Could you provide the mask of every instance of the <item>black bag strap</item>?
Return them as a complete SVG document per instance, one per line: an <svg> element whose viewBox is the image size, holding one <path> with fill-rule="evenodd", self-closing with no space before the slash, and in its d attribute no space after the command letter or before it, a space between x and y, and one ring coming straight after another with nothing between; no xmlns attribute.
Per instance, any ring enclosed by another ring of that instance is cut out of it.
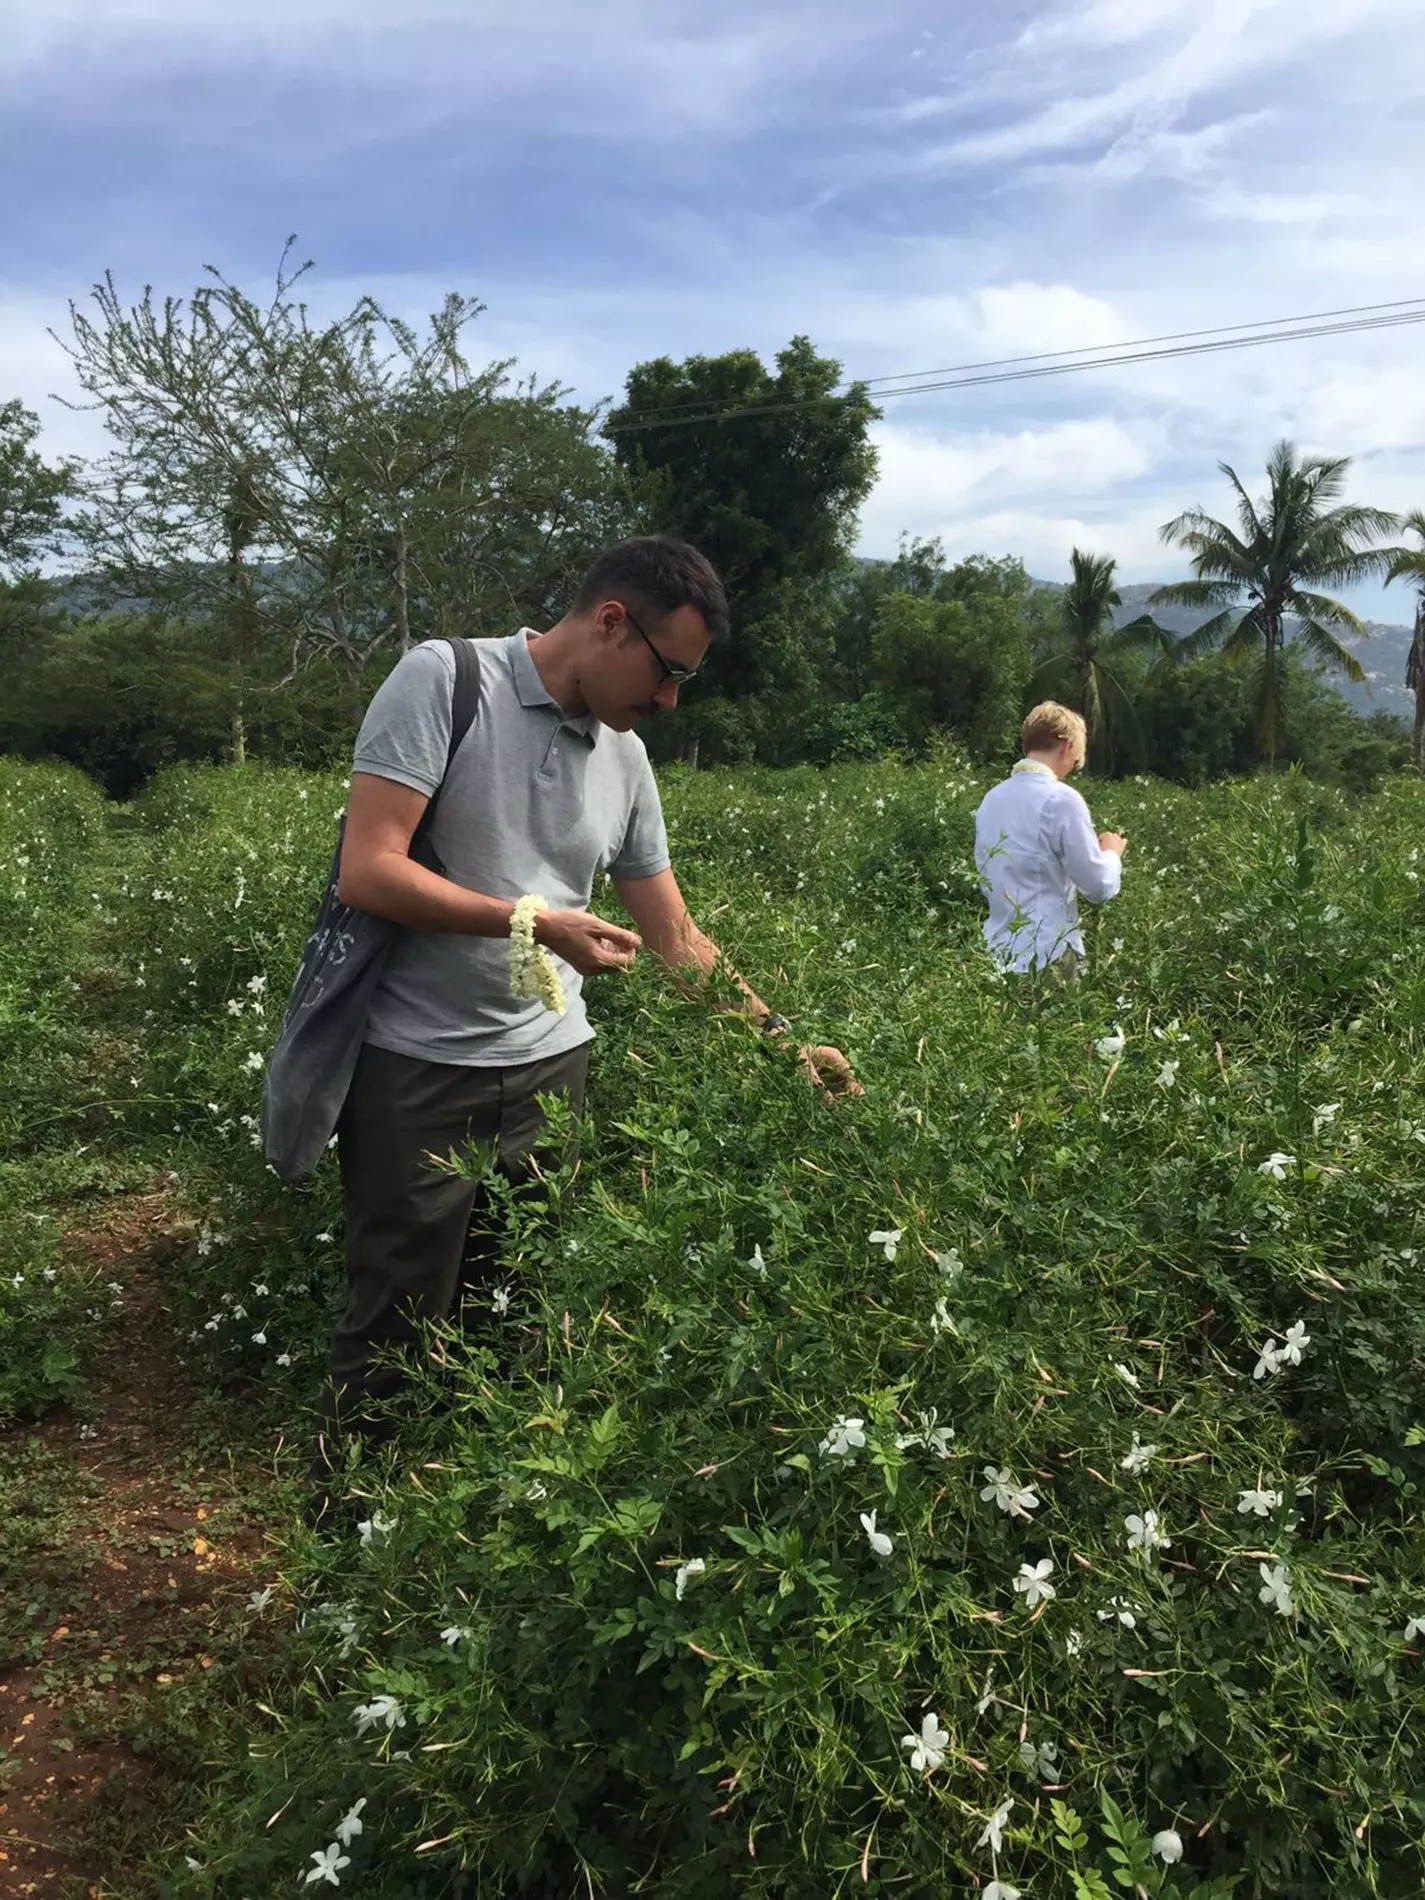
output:
<svg viewBox="0 0 1425 1900"><path fill-rule="evenodd" d="M413 853L423 844L433 823L440 795L457 753L478 713L481 669L478 648L473 639L451 637L446 642L452 649L455 664L450 739L441 783L432 794L413 833L409 849Z"/></svg>

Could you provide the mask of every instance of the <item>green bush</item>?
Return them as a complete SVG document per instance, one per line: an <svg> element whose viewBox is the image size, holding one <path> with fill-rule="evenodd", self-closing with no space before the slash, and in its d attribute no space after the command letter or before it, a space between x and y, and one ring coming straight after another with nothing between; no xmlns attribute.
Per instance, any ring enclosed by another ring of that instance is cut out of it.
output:
<svg viewBox="0 0 1425 1900"><path fill-rule="evenodd" d="M865 1101L825 1108L785 1052L671 994L648 970L595 991L601 1039L578 1172L553 1172L541 1201L505 1205L508 1307L469 1345L452 1340L393 1462L352 1473L366 1539L294 1548L288 1582L305 1606L288 1693L251 1718L252 1754L217 1775L210 1817L170 1892L232 1899L288 1889L336 1842L346 1889L368 1895L935 1895L998 1879L1037 1900L1115 1892L1413 1898L1422 1885L1425 1565L1415 1520L1424 1476L1420 1182L1424 1150L1419 785L1400 779L1363 801L1288 774L1193 792L1140 780L1090 788L1096 818L1131 836L1124 896L1090 923L1087 980L1056 998L999 978L983 956L965 853L982 779L951 754L928 765L670 775L666 799L676 861L697 915L808 1035L847 1047L868 1085ZM180 1286L195 1363L311 1390L338 1283L334 1180L279 1191L250 1141L265 1051L324 870L340 780L257 771L177 776L153 788L149 855L124 904L124 940L154 999L149 1092L176 1116L173 1151L212 1204ZM342 1847L335 1825L358 1802L363 1830Z"/></svg>

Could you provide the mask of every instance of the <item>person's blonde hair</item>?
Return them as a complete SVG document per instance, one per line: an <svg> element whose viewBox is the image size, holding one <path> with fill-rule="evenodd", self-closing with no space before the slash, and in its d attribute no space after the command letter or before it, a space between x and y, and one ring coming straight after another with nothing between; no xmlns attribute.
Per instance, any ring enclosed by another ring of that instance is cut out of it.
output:
<svg viewBox="0 0 1425 1900"><path fill-rule="evenodd" d="M1021 746L1024 753L1053 750L1066 741L1073 745L1075 761L1082 766L1086 757L1087 735L1085 722L1081 715L1054 701L1046 701L1035 706L1024 719L1020 731Z"/></svg>

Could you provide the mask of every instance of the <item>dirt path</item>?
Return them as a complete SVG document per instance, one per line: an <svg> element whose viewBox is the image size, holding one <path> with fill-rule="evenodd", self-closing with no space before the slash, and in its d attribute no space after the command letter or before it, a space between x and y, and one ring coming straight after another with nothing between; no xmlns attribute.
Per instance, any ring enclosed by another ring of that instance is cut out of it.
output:
<svg viewBox="0 0 1425 1900"><path fill-rule="evenodd" d="M173 1837L201 1771L215 1708L260 1669L261 1626L247 1599L276 1572L270 1527L289 1522L274 1472L261 1464L261 1442L232 1400L217 1400L191 1383L182 1368L163 1297L164 1271L156 1257L171 1249L172 1222L162 1190L115 1200L68 1241L73 1264L102 1268L109 1311L97 1325L102 1341L77 1405L0 1436L0 1893L10 1900L145 1896L154 1890L141 1871L145 1855Z"/></svg>

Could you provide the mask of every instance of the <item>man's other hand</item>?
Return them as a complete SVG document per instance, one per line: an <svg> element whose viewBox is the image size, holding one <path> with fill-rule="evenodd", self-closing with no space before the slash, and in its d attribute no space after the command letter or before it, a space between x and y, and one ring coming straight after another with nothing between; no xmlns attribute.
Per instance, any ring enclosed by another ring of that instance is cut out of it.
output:
<svg viewBox="0 0 1425 1900"><path fill-rule="evenodd" d="M607 970L631 968L643 941L636 933L610 923L587 911L545 910L538 913L535 923L535 939L585 977Z"/></svg>
<svg viewBox="0 0 1425 1900"><path fill-rule="evenodd" d="M841 1095L858 1097L864 1095L864 1088L856 1077L848 1060L843 1053L831 1045L801 1045L798 1050L799 1058L813 1084L822 1087L828 1098Z"/></svg>
<svg viewBox="0 0 1425 1900"><path fill-rule="evenodd" d="M1098 841L1101 850L1116 853L1121 859L1126 852L1128 842L1125 836L1112 831L1106 831L1099 834Z"/></svg>

